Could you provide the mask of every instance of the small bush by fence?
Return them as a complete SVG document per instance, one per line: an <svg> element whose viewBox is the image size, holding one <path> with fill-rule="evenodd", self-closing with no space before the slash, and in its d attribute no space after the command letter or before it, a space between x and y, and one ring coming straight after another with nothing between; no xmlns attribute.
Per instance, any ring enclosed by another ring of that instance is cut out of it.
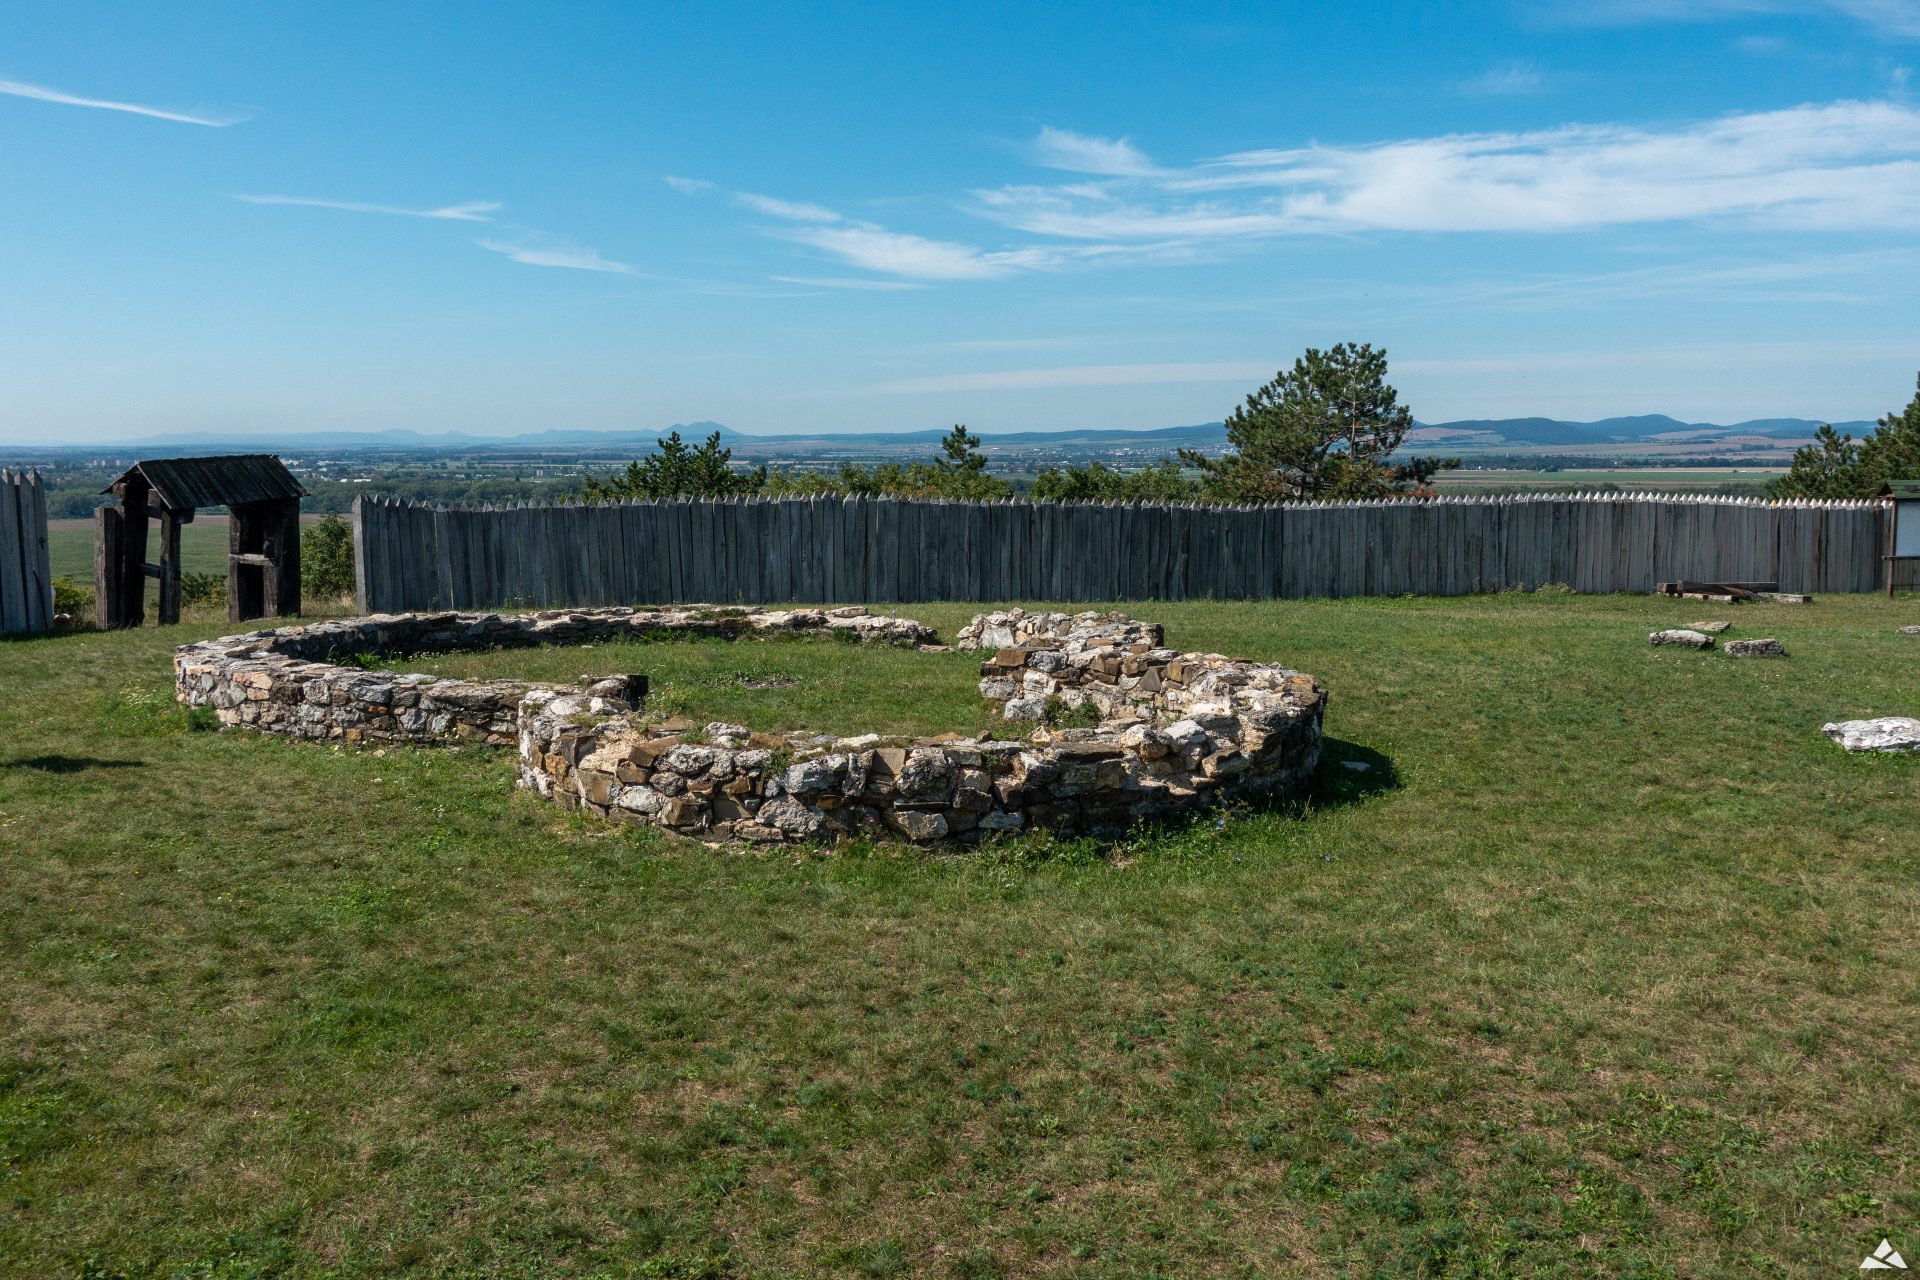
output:
<svg viewBox="0 0 1920 1280"><path fill-rule="evenodd" d="M39 472L0 471L0 634L39 633L52 629L54 590L49 564L46 497Z"/></svg>
<svg viewBox="0 0 1920 1280"><path fill-rule="evenodd" d="M1451 595L1563 583L1581 592L1650 591L1664 579L1778 583L1783 591L1867 591L1881 583L1882 504L1607 494L1230 507L1201 505L981 503L837 497L439 508L363 497L355 505L356 595L367 612L681 602L847 602L1311 598L1388 594Z"/></svg>

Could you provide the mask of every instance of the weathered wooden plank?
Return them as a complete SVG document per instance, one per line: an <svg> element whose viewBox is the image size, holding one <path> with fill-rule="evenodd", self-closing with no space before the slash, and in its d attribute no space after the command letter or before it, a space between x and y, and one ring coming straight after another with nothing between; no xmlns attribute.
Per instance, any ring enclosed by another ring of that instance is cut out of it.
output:
<svg viewBox="0 0 1920 1280"><path fill-rule="evenodd" d="M0 633L16 634L28 631L28 612L24 568L26 547L21 536L20 510L23 485L17 482L11 472L0 477Z"/></svg>
<svg viewBox="0 0 1920 1280"><path fill-rule="evenodd" d="M27 487L23 506L24 524L22 535L25 546L29 629L37 633L51 631L53 624L53 591L48 534L48 517L43 479L37 470L27 474Z"/></svg>
<svg viewBox="0 0 1920 1280"><path fill-rule="evenodd" d="M42 551L45 541L44 495L38 472L15 472L14 486L17 514L15 545L21 575L23 603L22 618L25 632L32 634L51 628L51 619L47 604L50 597L49 581L42 566Z"/></svg>
<svg viewBox="0 0 1920 1280"><path fill-rule="evenodd" d="M355 499L355 548L356 606L363 613L383 612L381 568L385 559L384 502L378 498L363 495Z"/></svg>
<svg viewBox="0 0 1920 1280"><path fill-rule="evenodd" d="M420 596L425 577L424 566L418 562L411 536L411 512L405 504L396 500L388 509L388 554L386 558L388 612L423 608Z"/></svg>
<svg viewBox="0 0 1920 1280"><path fill-rule="evenodd" d="M180 524L177 513L167 509L161 516L159 558L159 583L157 621L162 625L170 625L179 623L181 604Z"/></svg>
<svg viewBox="0 0 1920 1280"><path fill-rule="evenodd" d="M455 513L445 507L436 507L428 510L431 534L431 543L434 560L435 590L433 609L451 609L463 607L458 598L454 541L452 530Z"/></svg>

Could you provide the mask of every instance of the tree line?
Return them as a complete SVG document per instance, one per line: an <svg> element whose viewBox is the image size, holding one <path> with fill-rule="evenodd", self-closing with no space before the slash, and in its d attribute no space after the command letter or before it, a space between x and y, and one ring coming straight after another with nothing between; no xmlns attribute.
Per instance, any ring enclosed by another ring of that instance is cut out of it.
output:
<svg viewBox="0 0 1920 1280"><path fill-rule="evenodd" d="M1308 498L1359 499L1431 493L1431 477L1458 460L1395 458L1414 422L1387 380L1387 353L1368 344L1341 343L1326 351L1312 348L1249 396L1225 421L1231 452L1218 459L1189 449L1139 471L1122 471L1099 462L1041 470L1028 493L1037 501L1194 501L1248 503ZM833 471L738 468L717 433L692 446L675 432L658 441L657 450L611 477L587 477L577 495L587 502L638 498L837 495L988 500L1013 496L1013 485L989 473L979 438L957 423L943 440L940 455L926 462L844 465Z"/></svg>

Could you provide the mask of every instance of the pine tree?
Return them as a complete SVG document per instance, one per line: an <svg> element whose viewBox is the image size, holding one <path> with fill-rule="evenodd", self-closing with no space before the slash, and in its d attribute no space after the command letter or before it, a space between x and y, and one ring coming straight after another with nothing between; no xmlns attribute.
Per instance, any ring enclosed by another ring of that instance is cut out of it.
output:
<svg viewBox="0 0 1920 1280"><path fill-rule="evenodd" d="M1916 378L1916 394L1903 411L1879 418L1875 430L1858 442L1827 424L1817 430L1815 443L1796 450L1789 472L1769 484L1768 492L1773 497L1804 498L1869 498L1878 496L1889 481L1920 478L1920 378Z"/></svg>
<svg viewBox="0 0 1920 1280"><path fill-rule="evenodd" d="M657 450L641 460L630 462L625 472L605 480L589 476L579 492L584 501L595 502L637 498L712 498L755 494L767 487L765 466L738 472L731 467L731 450L720 447L720 434L714 431L698 449L688 447L676 430L657 442Z"/></svg>
<svg viewBox="0 0 1920 1280"><path fill-rule="evenodd" d="M1372 498L1407 492L1424 484L1440 468L1456 464L1430 459L1391 462L1413 424L1410 411L1386 382L1387 353L1368 344L1341 343L1326 352L1310 348L1292 366L1255 392L1225 422L1234 453L1218 459L1183 449L1182 460L1203 470L1205 495L1222 501L1253 502L1301 498Z"/></svg>

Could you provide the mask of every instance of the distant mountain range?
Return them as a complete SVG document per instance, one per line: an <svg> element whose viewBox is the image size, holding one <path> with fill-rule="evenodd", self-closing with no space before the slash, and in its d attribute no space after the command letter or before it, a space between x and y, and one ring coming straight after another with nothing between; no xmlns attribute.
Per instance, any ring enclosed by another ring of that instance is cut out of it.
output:
<svg viewBox="0 0 1920 1280"><path fill-rule="evenodd" d="M1795 440L1810 437L1821 422L1794 418L1753 419L1731 424L1687 423L1665 415L1641 415L1580 422L1541 418L1465 420L1419 425L1412 439L1433 446L1450 440L1473 444L1590 445L1662 443L1682 444L1717 441L1758 440ZM1875 426L1870 420L1833 423L1837 428L1859 436Z"/></svg>
<svg viewBox="0 0 1920 1280"><path fill-rule="evenodd" d="M643 452L672 430L694 443L717 431L723 442L745 457L826 449L893 449L936 445L946 432L941 429L871 433L833 432L748 434L708 420L645 430L552 429L509 436L486 436L457 431L433 433L412 430L292 432L270 436L203 432L170 434L129 441L67 448L132 452L183 449L291 451L321 449L392 451L513 449L517 450L623 448ZM1417 423L1408 444L1427 450L1453 445L1481 449L1503 446L1593 446L1796 440L1810 437L1820 422L1795 418L1754 419L1730 424L1686 422L1664 415L1642 415L1583 422L1537 417ZM1149 451L1218 447L1226 440L1223 423L1209 423L1149 430L1093 429L979 433L987 448L1137 448ZM1835 427L1858 436L1875 427L1871 421L1835 422Z"/></svg>
<svg viewBox="0 0 1920 1280"><path fill-rule="evenodd" d="M97 449L137 450L159 448L252 448L278 451L319 448L416 450L421 449L566 449L627 445L651 448L657 439L676 431L691 444L718 432L725 444L741 451L758 451L764 447L890 447L938 444L947 433L946 428L898 432L749 434L709 420L643 430L552 429L509 436L482 436L459 431L429 433L412 430L294 432L260 437L237 433L187 432L91 446ZM1225 438L1223 425L1215 423L1149 430L1086 429L979 434L990 444L1023 446L1068 445L1157 446L1168 449L1222 443Z"/></svg>

